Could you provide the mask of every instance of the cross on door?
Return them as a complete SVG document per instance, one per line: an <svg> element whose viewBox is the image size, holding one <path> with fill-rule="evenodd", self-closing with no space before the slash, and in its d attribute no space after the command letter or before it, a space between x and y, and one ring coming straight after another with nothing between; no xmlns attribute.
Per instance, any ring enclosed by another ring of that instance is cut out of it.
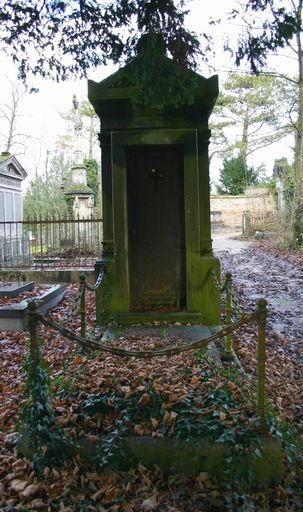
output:
<svg viewBox="0 0 303 512"><path fill-rule="evenodd" d="M163 179L164 177L164 173L161 171L156 169L152 169L151 172L151 177L154 181L154 188L155 192L157 192L158 188L158 180Z"/></svg>

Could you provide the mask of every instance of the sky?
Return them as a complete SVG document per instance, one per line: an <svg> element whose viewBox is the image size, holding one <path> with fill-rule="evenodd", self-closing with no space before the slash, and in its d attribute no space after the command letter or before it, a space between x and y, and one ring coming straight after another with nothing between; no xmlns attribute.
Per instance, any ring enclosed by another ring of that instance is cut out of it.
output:
<svg viewBox="0 0 303 512"><path fill-rule="evenodd" d="M66 125L58 113L68 111L72 105L72 97L75 93L79 100L87 98L87 80L68 81L58 84L49 80L44 80L36 78L34 85L39 88L39 93L28 95L24 98L22 109L22 115L19 119L18 126L20 132L28 134L31 138L28 143L29 149L25 155L19 155L18 159L28 173L28 177L25 181L25 188L36 173L42 174L45 170L46 151L51 152L55 150L56 141L58 136L66 133ZM214 30L214 43L216 51L215 57L209 59L209 66L202 64L198 70L203 76L208 77L214 74L219 74L219 83L223 83L228 71L235 69L228 53L222 51L222 42L226 33L232 38L242 29L239 25L224 21ZM190 11L187 25L197 33L209 32L209 19L222 17L222 11L227 12L236 4L236 0L214 0L210 2L205 0L193 0L187 4ZM275 158L292 155L289 148L290 140L271 147L265 151L261 151L254 155L250 163L256 166L264 163L268 174L271 174ZM0 95L0 104L7 103L10 92L9 83L6 77L15 82L16 78L16 71L13 64L0 52L0 60L1 70L5 70ZM117 68L113 66L104 66L88 74L88 78L92 79L98 82L113 73ZM272 59L271 66L290 71L290 59L276 58ZM211 164L210 172L212 181L217 181L221 161L214 159ZM0 134L4 129L3 120L0 119Z"/></svg>

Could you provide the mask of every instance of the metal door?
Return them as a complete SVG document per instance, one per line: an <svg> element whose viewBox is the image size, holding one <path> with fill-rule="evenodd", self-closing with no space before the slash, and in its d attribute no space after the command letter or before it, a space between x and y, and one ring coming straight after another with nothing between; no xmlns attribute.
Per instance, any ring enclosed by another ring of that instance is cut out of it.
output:
<svg viewBox="0 0 303 512"><path fill-rule="evenodd" d="M160 308L171 310L178 310L186 306L185 251L184 200L183 152L181 146L150 145L148 146L131 146L127 150L128 233L129 249L129 270L131 309L138 311Z"/></svg>

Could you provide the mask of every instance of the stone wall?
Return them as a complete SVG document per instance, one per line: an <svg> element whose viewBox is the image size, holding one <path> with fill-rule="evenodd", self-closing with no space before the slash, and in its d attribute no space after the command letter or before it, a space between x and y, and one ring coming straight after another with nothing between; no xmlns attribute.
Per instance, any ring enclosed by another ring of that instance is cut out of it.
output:
<svg viewBox="0 0 303 512"><path fill-rule="evenodd" d="M245 192L245 194L237 196L225 195L212 195L210 200L211 208L211 215L212 229L219 229L234 228L239 230L242 229L243 212L248 212L253 217L264 217L271 216L276 210L276 202L271 188L264 187L260 188L249 187Z"/></svg>

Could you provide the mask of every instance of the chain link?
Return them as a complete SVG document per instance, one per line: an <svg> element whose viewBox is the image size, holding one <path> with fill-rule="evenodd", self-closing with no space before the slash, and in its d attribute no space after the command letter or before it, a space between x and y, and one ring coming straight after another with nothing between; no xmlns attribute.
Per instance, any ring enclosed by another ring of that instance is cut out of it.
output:
<svg viewBox="0 0 303 512"><path fill-rule="evenodd" d="M233 313L238 316L242 316L244 312L243 311L242 307L241 307L238 299L233 290L233 288L230 281L226 279L225 283L226 291L229 295L231 299L231 301L232 313Z"/></svg>
<svg viewBox="0 0 303 512"><path fill-rule="evenodd" d="M223 286L221 284L217 277L215 272L213 268L211 266L210 271L211 275L213 279L215 287L219 290L220 294L221 293L226 289L226 281Z"/></svg>
<svg viewBox="0 0 303 512"><path fill-rule="evenodd" d="M85 284L81 283L74 298L73 303L72 303L70 312L64 317L60 319L60 323L64 325L71 321L73 317L77 314L78 311L81 298L85 290Z"/></svg>
<svg viewBox="0 0 303 512"><path fill-rule="evenodd" d="M84 282L79 284L79 287L72 303L70 311L66 316L61 319L60 320L60 324L65 325L72 320L74 316L78 313L79 308L82 295L85 293L85 289L88 289L90 291L94 291L100 286L103 281L104 275L104 270L100 270L98 277L95 284L91 286L87 284L86 280L84 280Z"/></svg>
<svg viewBox="0 0 303 512"><path fill-rule="evenodd" d="M94 291L100 286L103 281L104 277L104 270L100 270L98 277L95 284L91 286L87 284L86 280L84 280L84 282L79 284L79 287L72 303L70 311L66 316L61 319L60 320L60 324L65 325L73 319L73 318L77 313L79 309L81 298L86 288L90 291Z"/></svg>
<svg viewBox="0 0 303 512"><path fill-rule="evenodd" d="M243 315L243 310L241 307L238 299L234 293L232 288L225 278L224 284L222 286L221 284L217 277L215 272L213 268L211 266L210 271L211 275L216 288L218 289L220 293L224 292L225 291L230 294L231 299L232 303L232 308L235 314L239 316Z"/></svg>
<svg viewBox="0 0 303 512"><path fill-rule="evenodd" d="M224 327L221 330L205 339L200 339L177 347L148 350L129 350L111 346L109 342L114 340L108 340L106 344L101 343L92 338L82 337L70 331L65 327L45 316L38 313L36 316L37 320L41 322L45 325L56 329L64 336L71 340L79 343L92 349L96 349L115 355L125 357L150 358L160 356L172 356L198 349L206 346L211 342L224 337L228 334L238 329L242 325L255 321L257 317L257 311L244 315L232 325Z"/></svg>
<svg viewBox="0 0 303 512"><path fill-rule="evenodd" d="M235 313L235 314L239 316L243 315L243 310L239 303L238 299L234 293L232 289L230 289L230 292L232 304L232 309Z"/></svg>
<svg viewBox="0 0 303 512"><path fill-rule="evenodd" d="M94 291L100 286L103 281L104 277L104 269L100 270L98 277L94 285L88 285L90 284L86 283L86 289L88 289L90 291Z"/></svg>

